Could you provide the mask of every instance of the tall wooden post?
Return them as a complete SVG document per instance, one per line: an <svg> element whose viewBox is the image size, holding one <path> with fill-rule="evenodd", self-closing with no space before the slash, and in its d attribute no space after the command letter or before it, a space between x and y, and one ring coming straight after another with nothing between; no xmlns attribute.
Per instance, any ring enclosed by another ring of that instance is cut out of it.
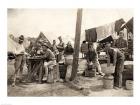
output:
<svg viewBox="0 0 140 105"><path fill-rule="evenodd" d="M75 36L74 51L73 59L72 72L70 80L74 80L77 75L78 63L79 57L80 43L81 28L82 18L82 9L78 9L77 12L76 28Z"/></svg>

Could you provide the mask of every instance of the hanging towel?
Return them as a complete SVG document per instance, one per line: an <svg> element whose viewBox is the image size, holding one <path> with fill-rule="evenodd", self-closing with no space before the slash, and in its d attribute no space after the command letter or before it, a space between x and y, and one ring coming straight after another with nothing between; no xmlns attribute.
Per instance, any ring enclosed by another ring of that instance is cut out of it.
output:
<svg viewBox="0 0 140 105"><path fill-rule="evenodd" d="M106 37L106 35L108 35L106 31L106 27L105 26L101 26L96 28L97 36L97 40L98 40L102 39Z"/></svg>
<svg viewBox="0 0 140 105"><path fill-rule="evenodd" d="M105 26L101 26L96 28L97 36L97 40L100 40L105 38L110 35L114 38L116 34L115 33L115 22L112 22L112 23L104 25Z"/></svg>
<svg viewBox="0 0 140 105"><path fill-rule="evenodd" d="M122 25L121 29L127 28L129 30L127 31L133 33L133 16L128 22L123 25Z"/></svg>
<svg viewBox="0 0 140 105"><path fill-rule="evenodd" d="M97 41L97 37L96 28L93 28L89 29L85 31L86 35L86 41L91 42L96 42Z"/></svg>
<svg viewBox="0 0 140 105"><path fill-rule="evenodd" d="M115 33L116 31L118 35L120 30L121 30L121 26L126 22L122 19L118 19L120 20L115 21Z"/></svg>

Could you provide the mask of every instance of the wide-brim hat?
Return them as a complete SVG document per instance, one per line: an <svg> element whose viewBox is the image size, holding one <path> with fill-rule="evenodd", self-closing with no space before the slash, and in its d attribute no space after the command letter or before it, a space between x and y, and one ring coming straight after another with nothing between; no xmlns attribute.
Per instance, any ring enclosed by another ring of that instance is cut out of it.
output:
<svg viewBox="0 0 140 105"><path fill-rule="evenodd" d="M63 37L59 36L58 39L61 39Z"/></svg>
<svg viewBox="0 0 140 105"><path fill-rule="evenodd" d="M41 45L44 46L48 48L49 48L48 44L45 43Z"/></svg>
<svg viewBox="0 0 140 105"><path fill-rule="evenodd" d="M106 42L105 45L105 47L110 46L111 46L111 43L110 42Z"/></svg>
<svg viewBox="0 0 140 105"><path fill-rule="evenodd" d="M22 34L19 38L20 41L24 41L24 36Z"/></svg>

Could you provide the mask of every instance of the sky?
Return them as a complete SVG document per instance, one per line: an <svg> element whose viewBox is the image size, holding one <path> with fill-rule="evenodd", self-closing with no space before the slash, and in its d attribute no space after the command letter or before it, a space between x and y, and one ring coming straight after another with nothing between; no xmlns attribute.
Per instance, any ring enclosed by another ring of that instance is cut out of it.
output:
<svg viewBox="0 0 140 105"><path fill-rule="evenodd" d="M75 37L76 19L77 9L8 9L8 34L12 34L15 36L23 35L26 37L30 36L31 37L37 37L41 31L42 32L43 32L48 39L52 42L53 39L57 40L57 37L61 35L64 40L64 42L71 41L73 41ZM91 8L93 9L83 9L82 20L81 36L81 40L84 40L85 36L85 29L87 29L104 25L105 24L113 22L118 19L123 18L126 22L134 15L133 13L133 9L97 9Z"/></svg>

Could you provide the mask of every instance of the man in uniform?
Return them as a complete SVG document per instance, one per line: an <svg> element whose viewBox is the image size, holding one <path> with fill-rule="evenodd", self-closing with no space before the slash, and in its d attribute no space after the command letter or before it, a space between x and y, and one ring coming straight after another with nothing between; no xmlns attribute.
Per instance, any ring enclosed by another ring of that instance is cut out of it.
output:
<svg viewBox="0 0 140 105"><path fill-rule="evenodd" d="M66 66L67 64L67 69L65 79L66 82L69 81L69 80L71 76L72 68L73 56L74 50L72 46L70 40L67 44L67 46L66 46L64 51L65 61Z"/></svg>
<svg viewBox="0 0 140 105"><path fill-rule="evenodd" d="M98 73L99 75L104 76L104 74L101 70L101 67L98 59L98 55L96 50L95 43L93 46L93 43L89 43L88 48L89 46L89 51L87 53L87 63L93 63L94 66L95 64L96 69L97 67Z"/></svg>
<svg viewBox="0 0 140 105"><path fill-rule="evenodd" d="M56 58L57 63L58 62L58 58L59 52L57 48L56 41L57 40L53 40L52 49L53 52Z"/></svg>
<svg viewBox="0 0 140 105"><path fill-rule="evenodd" d="M115 41L114 46L115 47L117 48L124 53L126 50L128 45L126 40L124 39L124 35L123 31L120 31L119 34L119 38Z"/></svg>
<svg viewBox="0 0 140 105"><path fill-rule="evenodd" d="M48 77L48 69L51 65L52 66L56 65L56 59L54 54L49 48L47 45L48 44L43 44L43 54L44 52L43 56L45 60L44 62L45 72L47 79ZM53 74L52 73L52 75L53 75Z"/></svg>
<svg viewBox="0 0 140 105"><path fill-rule="evenodd" d="M112 48L110 43L106 43L105 48L105 50L107 54L108 61L107 62L107 66L109 67L111 62L112 65L114 69L115 67L114 78L114 84L115 88L121 88L122 86L122 74L124 67L124 55L120 50L116 48Z"/></svg>
<svg viewBox="0 0 140 105"><path fill-rule="evenodd" d="M59 58L58 63L59 61L64 59L64 51L65 45L63 41L61 36L58 37L58 38L60 42L59 43L57 46L57 48L59 52Z"/></svg>

